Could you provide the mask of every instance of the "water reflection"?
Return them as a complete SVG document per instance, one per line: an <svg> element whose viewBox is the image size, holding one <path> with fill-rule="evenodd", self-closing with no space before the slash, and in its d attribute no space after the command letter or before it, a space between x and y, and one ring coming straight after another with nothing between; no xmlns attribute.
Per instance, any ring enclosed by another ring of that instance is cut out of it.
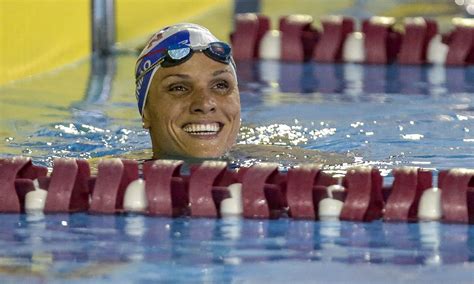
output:
<svg viewBox="0 0 474 284"><path fill-rule="evenodd" d="M113 85L116 74L117 56L113 55L109 56L103 56L93 55L90 60L91 69L84 97L80 102L73 103L71 107L71 112L76 122L86 124L101 125L101 127L106 127L109 119L107 116L103 105L109 101L113 93Z"/></svg>
<svg viewBox="0 0 474 284"><path fill-rule="evenodd" d="M440 224L436 222L424 222L420 224L419 228L420 232L420 239L422 248L429 252L427 256L424 260L424 265L432 265L437 266L442 264L442 259L440 253L441 235L440 228Z"/></svg>
<svg viewBox="0 0 474 284"><path fill-rule="evenodd" d="M388 248L389 256L385 256L384 262L391 262L402 265L423 264L426 256L422 255L427 253L427 251L423 253L421 248L423 248L423 240L420 235L419 227L411 224L403 223L396 223L386 224L386 223L382 225L384 239ZM433 236L435 239L437 236Z"/></svg>
<svg viewBox="0 0 474 284"><path fill-rule="evenodd" d="M141 215L132 215L134 214L127 216L126 215L125 220L124 229L125 233L130 239L132 241L136 244L131 251L127 254L127 259L131 261L143 261L145 258L146 248L141 244L148 228L145 222L146 218Z"/></svg>
<svg viewBox="0 0 474 284"><path fill-rule="evenodd" d="M255 63L249 62L238 62L238 71L239 81L243 83L243 90L251 89L255 91L265 93L272 92L295 93L350 94L418 94L435 95L448 92L453 93L473 92L474 85L471 79L474 75L474 67L446 67L438 65L429 66L421 65L400 65L396 64L388 65L342 64L307 63L303 64L297 63L263 60Z"/></svg>
<svg viewBox="0 0 474 284"><path fill-rule="evenodd" d="M169 281L185 281L191 277L200 282L232 283L232 278L241 268L253 264L286 261L305 263L378 264L428 266L461 265L473 261L474 227L464 225L450 225L434 222L414 224L373 222L373 223L295 221L287 219L269 221L265 220L245 220L237 218L216 219L152 218L140 215L112 216L99 216L83 214L66 215L60 214L43 216L7 215L2 216L3 229L0 235L1 252L0 273L12 277L42 277L46 275L52 279L65 279L126 275L135 279L146 279L139 275L147 275L153 279L165 279ZM172 271L181 271L178 275Z"/></svg>

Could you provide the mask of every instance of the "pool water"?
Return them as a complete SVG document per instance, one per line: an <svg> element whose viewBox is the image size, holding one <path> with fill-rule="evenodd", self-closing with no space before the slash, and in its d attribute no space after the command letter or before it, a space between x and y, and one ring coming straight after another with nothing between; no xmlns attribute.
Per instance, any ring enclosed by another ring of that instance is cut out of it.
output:
<svg viewBox="0 0 474 284"><path fill-rule="evenodd" d="M241 91L243 125L239 139L240 144L268 144L353 154L359 163L370 164L389 170L395 166L410 165L436 169L474 166L474 105L472 97L474 90L474 68L447 68L440 66L423 66L335 64L302 64L271 61L243 62L238 63L239 86ZM4 156L24 155L31 156L36 163L51 166L53 157L79 157L86 158L129 155L134 152L143 158L150 157L150 143L148 133L143 130L134 99L134 86L128 70L133 70L135 55L119 55L112 60L114 76L102 82L105 76L91 76L87 84L79 85L77 77L88 77L88 61L29 81L8 85L1 88L0 107L9 113L3 115L0 123L2 127L0 146ZM101 90L111 90L109 94Z"/></svg>
<svg viewBox="0 0 474 284"><path fill-rule="evenodd" d="M3 226L0 235L2 283L19 279L40 282L91 281L95 283L115 281L122 282L243 283L251 283L296 281L302 283L348 282L353 283L407 282L426 283L433 281L447 283L472 283L474 264L474 226L440 224L436 222L415 224L374 222L370 223L296 221L287 219L267 221L234 219L220 219L152 218L138 215L120 216L101 216L84 214L39 216L5 215L1 217Z"/></svg>
<svg viewBox="0 0 474 284"><path fill-rule="evenodd" d="M365 223L297 221L286 219L269 221L229 219L178 219L154 218L137 215L102 216L83 214L41 216L1 215L0 244L0 278L5 282L29 281L34 282L146 282L173 282L258 283L269 281L276 283L294 281L311 283L344 282L374 283L387 282L435 282L470 283L474 281L474 226L436 223ZM243 124L239 144L267 144L318 150L354 155L356 164L373 165L381 169L386 183L391 181L391 168L403 166L417 166L437 170L458 167L474 168L474 68L447 68L439 66L364 65L350 64L301 64L270 61L238 62L239 85L241 92ZM134 98L134 87L130 72L134 65L135 54L122 54L103 62L103 70L112 70L113 77L104 73L89 77L89 70L96 68L86 61L43 76L1 87L0 106L2 110L0 147L3 157L23 155L32 157L35 163L51 166L53 157L95 158L112 156L142 158L150 157L149 135L142 129Z"/></svg>
<svg viewBox="0 0 474 284"><path fill-rule="evenodd" d="M320 150L340 152L348 151L353 153L366 163L373 164L383 168L406 165L430 168L474 167L474 121L474 104L472 96L474 89L474 68L446 68L438 66L423 67L394 65L386 66L377 65L331 64L296 64L273 62L260 62L251 80L242 84L244 90L243 99L249 93L255 100L244 108L244 121L250 121L258 125L257 138L251 137L245 141L254 142L280 139L282 134L292 136L291 142L285 144Z"/></svg>

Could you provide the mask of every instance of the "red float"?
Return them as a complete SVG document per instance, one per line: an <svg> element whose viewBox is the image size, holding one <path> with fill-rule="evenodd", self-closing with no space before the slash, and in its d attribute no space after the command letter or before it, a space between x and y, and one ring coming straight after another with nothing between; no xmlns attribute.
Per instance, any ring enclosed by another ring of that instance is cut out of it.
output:
<svg viewBox="0 0 474 284"><path fill-rule="evenodd" d="M401 35L392 28L395 22L394 18L384 17L372 17L371 19L363 21L363 26L362 30L365 35L364 42L366 57L366 63L379 64L388 64L395 60L399 51L401 40Z"/></svg>
<svg viewBox="0 0 474 284"><path fill-rule="evenodd" d="M340 218L341 220L356 221L364 221L369 222L382 217L382 212L384 205L382 193L382 188L383 180L378 170L374 168L357 168L348 171L344 179L344 184L346 188L347 195L342 209Z"/></svg>
<svg viewBox="0 0 474 284"><path fill-rule="evenodd" d="M314 50L313 57L314 60L320 62L337 62L341 61L342 55L342 50L344 42L348 35L354 31L354 23L353 19L345 17L337 16L331 16L329 17L324 17L321 21L323 27L323 31L316 46Z"/></svg>
<svg viewBox="0 0 474 284"><path fill-rule="evenodd" d="M233 50L233 57L237 60L244 60L257 59L261 40L270 27L270 21L268 17L251 13L244 14L238 14L235 18L235 31L231 35L231 39Z"/></svg>
<svg viewBox="0 0 474 284"><path fill-rule="evenodd" d="M101 161L99 164L97 176L92 194L90 206L90 212L95 213L113 213L123 211L123 200L126 188L130 183L138 178L138 164L136 161L115 159Z"/></svg>
<svg viewBox="0 0 474 284"><path fill-rule="evenodd" d="M414 168L405 168L401 169L394 169L393 171L394 181L385 207L384 220L387 221L416 221L418 214L418 204L423 191L431 187L432 187L432 175L430 171Z"/></svg>
<svg viewBox="0 0 474 284"><path fill-rule="evenodd" d="M449 48L446 60L446 65L459 65L474 64L474 19L470 19L454 18L453 23L455 27L454 31L450 34L449 38L448 43Z"/></svg>
<svg viewBox="0 0 474 284"><path fill-rule="evenodd" d="M432 20L421 18L407 18L405 21L405 32L401 44L400 51L398 55L398 62L402 64L421 64L426 63L426 57L428 44L438 31L437 23Z"/></svg>
<svg viewBox="0 0 474 284"><path fill-rule="evenodd" d="M10 212L17 213L24 211L24 200L25 196L28 191L34 190L33 179L34 179L47 175L47 168L33 165L31 159L23 157L17 157L9 159L0 159L0 212L6 213Z"/></svg>
<svg viewBox="0 0 474 284"><path fill-rule="evenodd" d="M89 185L90 171L89 164L84 160L79 160L63 158L54 159L53 166L53 170L49 178L39 179L40 187L48 191L44 209L44 212L49 213L63 213L81 211L87 211L89 208Z"/></svg>
<svg viewBox="0 0 474 284"><path fill-rule="evenodd" d="M311 25L313 21L312 17L308 15L291 15L280 18L279 28L281 32L281 59L285 61L292 61L301 62L309 60L311 57L313 49L318 37L318 31L313 29Z"/></svg>
<svg viewBox="0 0 474 284"><path fill-rule="evenodd" d="M472 213L473 208L468 207L473 205L472 202L472 188L474 185L474 174L473 170L458 169L448 170L439 172L438 181L438 187L441 188L441 203L443 216L442 220L446 222L455 223L465 223L474 222L474 220L469 218ZM469 200L468 197L468 192L469 194Z"/></svg>

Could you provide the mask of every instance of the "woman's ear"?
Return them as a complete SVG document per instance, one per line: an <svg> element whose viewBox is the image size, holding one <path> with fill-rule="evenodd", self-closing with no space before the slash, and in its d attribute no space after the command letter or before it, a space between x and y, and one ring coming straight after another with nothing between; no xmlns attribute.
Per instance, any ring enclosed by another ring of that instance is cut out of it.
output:
<svg viewBox="0 0 474 284"><path fill-rule="evenodd" d="M142 125L144 129L148 129L152 126L151 125L149 117L148 108L145 107L143 114L142 121Z"/></svg>

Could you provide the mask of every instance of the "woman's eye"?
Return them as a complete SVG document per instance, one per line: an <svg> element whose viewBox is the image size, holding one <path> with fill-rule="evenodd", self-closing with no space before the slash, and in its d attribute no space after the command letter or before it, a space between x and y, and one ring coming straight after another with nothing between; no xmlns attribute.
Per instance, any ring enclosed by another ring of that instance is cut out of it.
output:
<svg viewBox="0 0 474 284"><path fill-rule="evenodd" d="M225 81L220 81L215 83L214 88L218 90L224 91L229 89L229 83Z"/></svg>
<svg viewBox="0 0 474 284"><path fill-rule="evenodd" d="M182 93L187 91L187 88L185 86L181 85L172 85L168 87L168 91L174 93Z"/></svg>

